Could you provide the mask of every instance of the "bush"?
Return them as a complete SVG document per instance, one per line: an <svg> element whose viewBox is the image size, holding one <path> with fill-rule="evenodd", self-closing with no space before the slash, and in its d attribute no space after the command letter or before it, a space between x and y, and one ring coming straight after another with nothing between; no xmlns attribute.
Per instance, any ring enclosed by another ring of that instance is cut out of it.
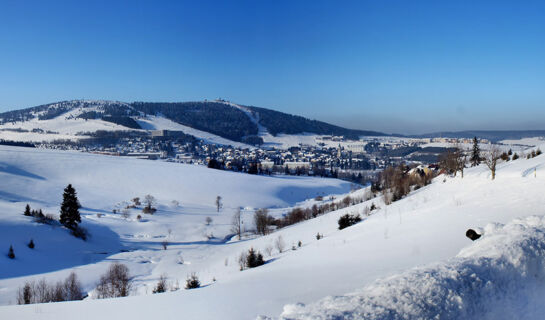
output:
<svg viewBox="0 0 545 320"><path fill-rule="evenodd" d="M101 299L104 298L121 297L128 296L130 292L131 286L131 280L129 275L129 271L128 267L122 264L118 263L113 263L110 267L106 273L101 276L99 283L96 289L97 293L97 298Z"/></svg>
<svg viewBox="0 0 545 320"><path fill-rule="evenodd" d="M185 288L187 289L191 289L200 288L200 282L196 274L194 273L193 273L187 278Z"/></svg>
<svg viewBox="0 0 545 320"><path fill-rule="evenodd" d="M341 230L348 227L353 225L361 221L361 217L358 215L354 215L346 214L342 216L338 219L339 230Z"/></svg>
<svg viewBox="0 0 545 320"><path fill-rule="evenodd" d="M279 236L276 240L275 242L275 246L279 253L282 253L284 251L285 247L285 243L282 237L283 236Z"/></svg>
<svg viewBox="0 0 545 320"><path fill-rule="evenodd" d="M542 154L542 151L539 149L537 149L535 153L536 156L538 156Z"/></svg>
<svg viewBox="0 0 545 320"><path fill-rule="evenodd" d="M162 274L164 275L161 275L157 284L155 288L154 288L152 292L155 294L156 293L162 293L167 291L167 288L166 275Z"/></svg>
<svg viewBox="0 0 545 320"><path fill-rule="evenodd" d="M157 209L153 207L149 207L147 206L142 209L142 211L143 213L148 214L154 214L157 210Z"/></svg>
<svg viewBox="0 0 545 320"><path fill-rule="evenodd" d="M323 238L323 235L319 233L316 234L316 239L319 240Z"/></svg>
<svg viewBox="0 0 545 320"><path fill-rule="evenodd" d="M41 209L39 212L39 215L35 216L35 221L39 223L50 225L53 225L57 223L57 216L53 214L47 214L45 215L41 214Z"/></svg>
<svg viewBox="0 0 545 320"><path fill-rule="evenodd" d="M517 160L519 157L520 156L516 153L514 153L513 157L512 155L512 160Z"/></svg>

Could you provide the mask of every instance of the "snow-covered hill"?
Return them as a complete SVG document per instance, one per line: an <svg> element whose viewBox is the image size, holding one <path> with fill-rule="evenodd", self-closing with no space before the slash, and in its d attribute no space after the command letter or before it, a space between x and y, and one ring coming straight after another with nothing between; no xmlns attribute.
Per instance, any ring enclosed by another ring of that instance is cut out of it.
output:
<svg viewBox="0 0 545 320"><path fill-rule="evenodd" d="M95 100L70 100L25 109L0 113L0 139L30 142L47 142L64 139L76 140L84 138L98 131L136 130L140 131L161 130L171 130L182 131L210 143L252 148L246 142L260 137L266 145L287 148L301 143L316 144L316 137L326 134L349 134L355 137L369 133L380 134L380 133L346 129L321 122L262 108L248 107L221 100L197 102L165 103L126 102ZM265 113L267 126L273 129L274 135L270 134L268 128L262 124L261 113ZM286 135L286 129L291 132Z"/></svg>
<svg viewBox="0 0 545 320"><path fill-rule="evenodd" d="M20 259L0 258L1 270L9 270L9 274L0 278L0 297L4 303L14 300L14 290L27 279L62 279L72 270L82 277L85 289L91 293L98 278L112 260L128 264L137 288L133 296L126 298L37 305L0 307L0 319L58 319L76 312L81 319L121 317L139 319L184 317L194 319L254 319L258 316L291 318L359 318L363 314L376 319L415 319L441 315L441 319L476 318L512 319L515 311L537 320L543 298L543 269L545 265L545 229L542 217L526 218L544 215L545 156L499 163L496 180L492 181L485 165L467 169L464 179L439 177L431 184L388 206L378 198L290 226L263 237L247 237L240 241L230 238L230 220L235 207L272 207L271 213L277 217L293 205L308 206L316 200L302 201L315 195L347 193L346 185L335 180L297 179L258 177L177 165L90 155L15 148L1 148L1 162L3 166L0 208L2 213L0 243L6 249L12 242ZM57 212L62 188L68 182L74 183L84 207L84 225L93 235L87 244L66 236L65 230L34 224L21 214L25 202L50 212ZM134 218L138 210L132 209L129 219L110 212L119 203L149 193L159 198L159 212L138 223ZM30 251L23 244L34 236L39 250L50 252L64 241L73 261L39 272L46 264L30 267L28 261L44 261L46 254ZM170 282L183 281L190 272L197 272L205 287L153 295L149 292L161 274L166 273ZM240 253L252 247L263 252L268 262L264 266L240 272L236 261ZM380 208L360 223L343 230L337 230L337 218L346 213L361 213L373 203ZM473 243L464 236L469 227L484 233L482 238ZM225 207L217 214L213 202L217 193L224 197ZM288 249L280 254L273 245L281 235ZM252 229L252 209L244 210L244 224ZM170 241L167 250L160 250L163 239ZM214 220L209 227L203 222L206 215ZM363 189L351 194L357 197L368 191ZM180 201L179 207L168 203L175 199ZM315 237L318 232L325 235L319 241Z"/></svg>

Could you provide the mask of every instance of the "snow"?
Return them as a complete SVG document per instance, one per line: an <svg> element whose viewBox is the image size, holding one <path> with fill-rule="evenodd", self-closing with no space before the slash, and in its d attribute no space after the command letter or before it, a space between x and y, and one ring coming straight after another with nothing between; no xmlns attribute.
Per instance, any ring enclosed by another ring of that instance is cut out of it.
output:
<svg viewBox="0 0 545 320"><path fill-rule="evenodd" d="M316 195L336 194L338 200L348 193L347 183L326 179L258 177L177 164L64 152L0 147L0 160L0 199L1 225L0 245L7 249L13 242L17 257L14 261L0 256L0 270L9 270L9 275L0 277L0 300L5 304L13 302L16 289L26 280L63 278L74 269L90 295L100 275L113 260L125 263L134 277L136 291L127 298L33 305L0 307L0 319L61 319L76 312L81 319L121 317L135 319L165 318L218 319L253 319L257 317L312 318L349 318L366 312L381 319L444 318L512 318L516 311L532 319L539 319L544 289L542 281L545 222L540 216L544 214L545 156L499 163L496 180L492 181L485 165L466 169L464 179L439 177L431 184L388 206L378 198L281 229L263 237L247 235L240 241L231 237L230 221L236 207L243 207L244 224L248 230L252 228L252 208L269 207L272 215L280 216L295 205L310 206ZM67 230L34 224L20 214L27 202L48 212L57 212L62 188L69 182L73 183L83 205L83 225L94 235L85 243L66 235ZM139 209L131 209L129 219L110 212L112 208L123 208L123 201L152 193L159 201L159 211L142 222L134 220ZM205 287L151 295L151 289L161 274L166 273L170 282L179 280L181 287L190 272L197 272ZM251 247L265 253L266 265L240 272L236 260L239 254ZM346 213L361 213L373 203L380 207L360 223L343 230L337 230L337 218ZM47 256L53 249L59 247L70 256L65 264L56 266ZM265 251L281 236L288 250L280 253L274 249L270 257ZM468 227L484 232L484 236L473 243L464 236ZM30 236L35 237L36 250L45 250L42 256L23 247ZM225 207L218 214L213 203L217 194L224 196ZM161 250L160 242L166 239L170 242L167 250ZM208 215L214 220L210 227L203 223ZM351 196L362 196L366 189L355 191ZM179 200L180 206L171 206L171 200ZM325 236L320 241L314 237L318 232ZM303 247L290 250L300 240ZM181 255L185 264L177 263ZM33 259L32 268L26 259ZM105 214L98 219L96 212Z"/></svg>
<svg viewBox="0 0 545 320"><path fill-rule="evenodd" d="M197 138L202 139L206 142L223 145L230 145L235 147L252 149L256 147L249 145L234 141L215 135L211 133L180 124L164 117L163 115L155 116L149 115L144 118L136 119L136 122L145 130L165 130L182 131L186 134L192 135Z"/></svg>
<svg viewBox="0 0 545 320"><path fill-rule="evenodd" d="M286 305L280 319L458 319L518 319L523 313L525 319L541 319L544 310L545 294L545 217L533 216L515 220L505 225L497 224L490 224L485 227L483 236L473 244L461 250L456 257L445 262L414 269L395 276L379 280L361 290L342 296L331 296L309 305L299 304Z"/></svg>

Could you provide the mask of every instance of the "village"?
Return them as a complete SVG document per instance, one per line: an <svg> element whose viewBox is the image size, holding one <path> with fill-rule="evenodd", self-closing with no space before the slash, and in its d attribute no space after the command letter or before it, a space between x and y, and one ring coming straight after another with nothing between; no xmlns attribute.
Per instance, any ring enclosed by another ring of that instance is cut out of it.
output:
<svg viewBox="0 0 545 320"><path fill-rule="evenodd" d="M440 138L365 137L358 141L348 140L341 136L319 136L314 145L302 144L286 148L264 145L258 146L238 147L216 144L190 136L178 131L158 130L145 135L129 136L118 139L113 143L93 140L92 142L69 143L61 141L37 144L39 148L71 150L109 155L207 166L211 168L256 174L264 174L307 175L338 178L364 184L373 180L379 172L388 166L401 163L426 164L436 163L438 155L447 149L440 147L422 147L431 143L442 144L471 143L470 139ZM481 143L489 143L486 139Z"/></svg>

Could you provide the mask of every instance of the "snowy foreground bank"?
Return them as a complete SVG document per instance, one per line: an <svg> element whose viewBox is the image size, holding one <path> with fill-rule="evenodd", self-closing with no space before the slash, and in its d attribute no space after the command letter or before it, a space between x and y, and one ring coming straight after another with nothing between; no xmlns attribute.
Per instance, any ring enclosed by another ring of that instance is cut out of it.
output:
<svg viewBox="0 0 545 320"><path fill-rule="evenodd" d="M543 302L545 298L545 217L534 216L523 219L517 219L505 225L497 224L490 224L485 227L483 237L460 252L456 257L444 262L421 268L416 268L401 274L377 281L363 289L343 296L327 297L316 303L307 305L301 304L286 305L280 319L473 319L542 319L545 309Z"/></svg>

